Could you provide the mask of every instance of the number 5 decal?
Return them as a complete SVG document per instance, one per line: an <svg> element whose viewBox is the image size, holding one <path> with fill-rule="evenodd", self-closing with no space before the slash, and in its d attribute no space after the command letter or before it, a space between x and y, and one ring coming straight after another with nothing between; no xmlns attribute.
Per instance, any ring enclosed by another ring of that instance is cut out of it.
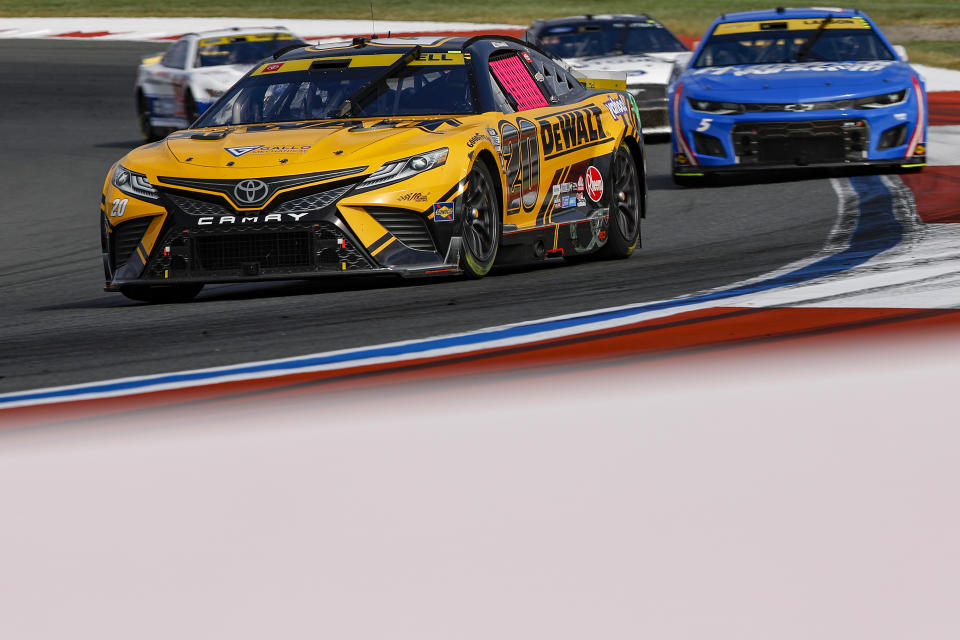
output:
<svg viewBox="0 0 960 640"><path fill-rule="evenodd" d="M112 207L110 215L112 217L121 217L125 214L125 209L128 203L127 197L122 199L115 199L112 204Z"/></svg>
<svg viewBox="0 0 960 640"><path fill-rule="evenodd" d="M698 132L703 132L707 131L710 127L713 120L713 118L702 118L696 130Z"/></svg>

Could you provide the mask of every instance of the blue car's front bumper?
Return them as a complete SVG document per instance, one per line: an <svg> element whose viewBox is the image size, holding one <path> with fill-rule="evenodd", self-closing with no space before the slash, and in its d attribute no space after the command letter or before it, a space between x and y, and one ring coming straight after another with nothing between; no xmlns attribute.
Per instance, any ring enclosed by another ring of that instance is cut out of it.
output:
<svg viewBox="0 0 960 640"><path fill-rule="evenodd" d="M671 112L674 176L692 176L711 173L804 167L808 166L829 167L869 165L922 166L925 162L926 137L925 98L921 90L909 91L909 97L902 103L882 108L760 112L732 114L720 114L695 111L686 96L674 94L671 100Z"/></svg>

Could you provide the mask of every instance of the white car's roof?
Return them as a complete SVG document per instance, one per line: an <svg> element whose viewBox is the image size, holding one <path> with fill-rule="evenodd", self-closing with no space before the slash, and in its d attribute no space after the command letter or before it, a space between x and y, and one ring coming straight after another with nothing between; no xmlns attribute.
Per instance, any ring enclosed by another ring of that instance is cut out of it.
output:
<svg viewBox="0 0 960 640"><path fill-rule="evenodd" d="M291 31L283 26L265 26L261 27L251 27L220 29L195 32L184 34L183 38L204 38L259 34L264 33L291 33Z"/></svg>

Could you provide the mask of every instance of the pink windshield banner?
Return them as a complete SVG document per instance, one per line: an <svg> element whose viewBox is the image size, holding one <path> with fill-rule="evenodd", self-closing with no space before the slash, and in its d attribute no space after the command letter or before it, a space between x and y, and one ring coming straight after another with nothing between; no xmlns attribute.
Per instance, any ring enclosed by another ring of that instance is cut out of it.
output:
<svg viewBox="0 0 960 640"><path fill-rule="evenodd" d="M501 84L515 99L519 110L525 110L549 106L539 88L518 56L510 56L489 62L491 69L496 78Z"/></svg>

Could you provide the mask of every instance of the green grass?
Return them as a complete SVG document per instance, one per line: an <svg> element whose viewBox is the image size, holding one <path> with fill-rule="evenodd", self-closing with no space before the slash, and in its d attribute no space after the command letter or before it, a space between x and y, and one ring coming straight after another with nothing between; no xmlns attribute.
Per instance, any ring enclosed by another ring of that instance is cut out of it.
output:
<svg viewBox="0 0 960 640"><path fill-rule="evenodd" d="M911 62L933 66L942 67L960 70L960 42L954 41L913 41L905 44Z"/></svg>
<svg viewBox="0 0 960 640"><path fill-rule="evenodd" d="M643 10L658 18L679 34L700 35L713 18L723 12L753 9L765 9L785 3L781 0L628 0L488 0L484 2L456 0L438 3L424 3L407 0L374 0L377 19L429 20L508 23L526 25L535 19L587 13L634 12ZM241 17L366 19L369 15L369 3L363 0L348 3L320 2L311 3L300 0L234 0L230 3L218 4L201 0L168 0L162 3L131 2L124 0L0 0L0 16L222 16ZM960 2L953 0L904 1L898 0L863 0L852 4L869 14L879 25L917 24L960 25Z"/></svg>
<svg viewBox="0 0 960 640"><path fill-rule="evenodd" d="M425 20L504 23L526 25L537 19L589 13L631 13L645 11L662 21L679 35L700 36L713 19L722 12L769 8L788 3L783 0L525 0L451 1L425 4L408 0L373 0L377 20ZM242 17L329 19L369 19L369 0L336 3L329 1L311 3L300 0L234 0L230 3L218 4L203 0L167 0L163 3L148 4L123 0L0 0L0 17L29 16L148 16ZM960 0L903 1L899 0L864 0L839 5L857 7L869 14L882 28L901 24L960 26ZM960 46L955 42L909 42L908 50L911 60L919 63L960 69Z"/></svg>

